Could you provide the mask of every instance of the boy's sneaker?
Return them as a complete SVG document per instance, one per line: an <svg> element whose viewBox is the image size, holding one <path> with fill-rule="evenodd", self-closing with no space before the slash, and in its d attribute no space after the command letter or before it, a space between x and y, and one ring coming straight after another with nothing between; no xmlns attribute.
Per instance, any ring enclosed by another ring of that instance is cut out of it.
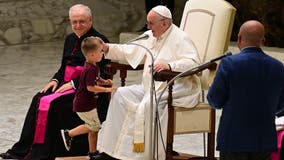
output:
<svg viewBox="0 0 284 160"><path fill-rule="evenodd" d="M65 147L67 151L69 151L71 147L71 145L73 138L69 136L69 130L63 130L62 128L61 133L61 134Z"/></svg>

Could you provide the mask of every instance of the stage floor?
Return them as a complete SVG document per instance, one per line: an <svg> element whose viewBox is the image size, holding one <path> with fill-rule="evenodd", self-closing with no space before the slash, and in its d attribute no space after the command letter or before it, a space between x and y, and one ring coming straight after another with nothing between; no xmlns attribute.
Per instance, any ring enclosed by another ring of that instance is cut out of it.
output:
<svg viewBox="0 0 284 160"><path fill-rule="evenodd" d="M26 45L0 46L0 97L0 153L4 152L12 146L19 138L24 119L32 97L37 92L43 87L46 82L48 82L55 72L59 68L62 52L63 42L50 42L48 43L41 43ZM193 134L191 135L176 135L174 142L174 150L179 152L203 155L203 134ZM283 63L284 59L284 48L278 48L266 47L263 49L273 56L279 58ZM230 45L229 49L234 53L238 52L236 45L233 41ZM132 83L140 80L140 76L132 76L131 78ZM217 129L220 111L217 111L217 120L216 131ZM219 153L216 150L215 154L217 158Z"/></svg>

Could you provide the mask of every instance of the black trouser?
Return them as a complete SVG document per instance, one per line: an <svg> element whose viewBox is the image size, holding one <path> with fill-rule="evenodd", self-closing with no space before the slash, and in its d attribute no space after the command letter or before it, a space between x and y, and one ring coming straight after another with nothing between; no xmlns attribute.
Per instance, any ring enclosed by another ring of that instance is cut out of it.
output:
<svg viewBox="0 0 284 160"><path fill-rule="evenodd" d="M220 152L220 160L270 160L271 152Z"/></svg>
<svg viewBox="0 0 284 160"><path fill-rule="evenodd" d="M108 93L100 93L97 101L97 110L99 119L102 124L106 119L108 109L109 101Z"/></svg>
<svg viewBox="0 0 284 160"><path fill-rule="evenodd" d="M16 142L8 152L20 159L25 157L29 151L32 145L33 140L34 136L36 120L36 116L38 107L39 98L43 96L44 95L48 95L48 93L45 94L39 93L33 97L32 102L26 115L20 138L18 142Z"/></svg>
<svg viewBox="0 0 284 160"><path fill-rule="evenodd" d="M36 122L39 98L46 94L39 93L34 96L31 104L26 116L24 124L19 141L14 144L12 148L8 150L11 155L17 159L21 159L25 158L34 160L35 159L53 159L57 156L85 155L87 154L88 150L88 140L87 135L78 136L72 145L72 149L68 152L65 148L60 134L60 129L71 129L83 123L83 122L77 115L73 110L73 104L74 94L65 95L58 98L51 102L47 122L46 132L45 136L45 140L43 144L33 144Z"/></svg>

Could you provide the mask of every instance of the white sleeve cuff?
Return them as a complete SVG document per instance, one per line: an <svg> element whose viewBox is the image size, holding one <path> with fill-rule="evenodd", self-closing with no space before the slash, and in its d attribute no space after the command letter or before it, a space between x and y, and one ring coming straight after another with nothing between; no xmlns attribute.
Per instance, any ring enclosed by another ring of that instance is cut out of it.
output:
<svg viewBox="0 0 284 160"><path fill-rule="evenodd" d="M51 81L56 81L58 83L60 82L56 79L51 79Z"/></svg>
<svg viewBox="0 0 284 160"><path fill-rule="evenodd" d="M74 84L73 80L70 81L72 88L76 90L76 88Z"/></svg>

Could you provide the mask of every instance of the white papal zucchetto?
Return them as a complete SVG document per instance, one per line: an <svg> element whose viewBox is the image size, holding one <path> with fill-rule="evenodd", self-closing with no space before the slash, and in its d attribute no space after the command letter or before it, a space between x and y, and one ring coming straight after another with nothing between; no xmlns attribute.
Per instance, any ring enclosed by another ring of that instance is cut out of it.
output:
<svg viewBox="0 0 284 160"><path fill-rule="evenodd" d="M165 6L161 5L159 5L151 9L153 10L153 11L159 14L164 17L171 19L172 19L172 15L170 10Z"/></svg>

